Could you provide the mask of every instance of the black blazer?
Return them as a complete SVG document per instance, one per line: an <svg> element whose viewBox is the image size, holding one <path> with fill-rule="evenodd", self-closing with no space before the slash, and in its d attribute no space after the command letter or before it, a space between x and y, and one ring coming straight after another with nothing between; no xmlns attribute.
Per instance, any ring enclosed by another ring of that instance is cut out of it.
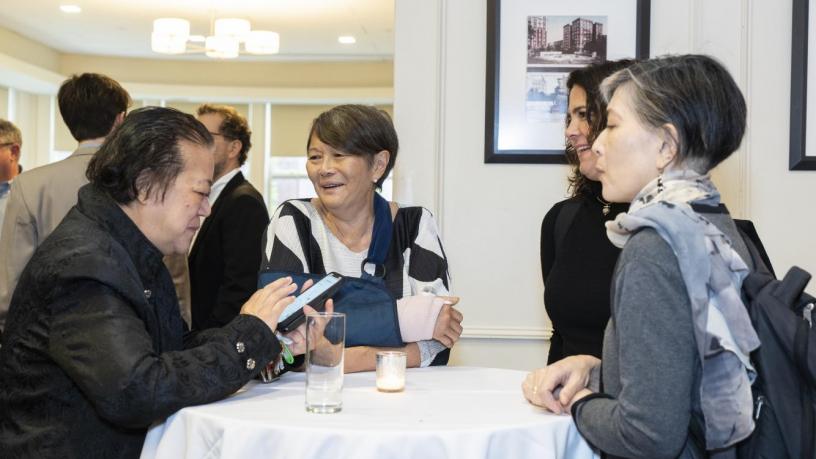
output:
<svg viewBox="0 0 816 459"><path fill-rule="evenodd" d="M261 194L239 173L227 183L212 208L211 213L204 221L192 247L188 258L190 278L192 329L197 330L223 326L236 316L244 303L256 290L263 249L262 245L263 235L270 219Z"/></svg>
<svg viewBox="0 0 816 459"><path fill-rule="evenodd" d="M23 273L11 306L0 355L0 456L7 458L138 458L149 426L184 407L213 402L235 392L259 373L263 362L273 361L281 350L278 341L264 323L250 316L239 316L224 328L183 335L185 327L175 297L174 286L158 251L110 197L88 184L78 191L78 202L34 254Z"/></svg>

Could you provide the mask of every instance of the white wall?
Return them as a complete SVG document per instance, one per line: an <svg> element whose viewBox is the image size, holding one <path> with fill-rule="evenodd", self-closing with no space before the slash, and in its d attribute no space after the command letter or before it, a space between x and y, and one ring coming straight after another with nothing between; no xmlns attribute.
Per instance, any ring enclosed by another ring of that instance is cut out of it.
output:
<svg viewBox="0 0 816 459"><path fill-rule="evenodd" d="M4 119L8 119L8 111L9 89L5 87L0 87L0 118Z"/></svg>
<svg viewBox="0 0 816 459"><path fill-rule="evenodd" d="M454 294L462 295L462 310L465 315L465 334L453 353L453 364L522 368L540 366L546 358L547 321L544 310L538 244L540 221L548 209L565 195L565 166L484 164L485 35L486 3L469 0L397 0L395 28L395 118L402 145L394 198L431 207L440 222L453 277ZM741 149L714 174L725 201L735 215L754 220L778 272L784 272L794 263L816 274L812 228L816 227L816 213L811 203L816 177L814 172L791 172L787 170L788 153L791 1L755 2L749 0L677 1L652 0L651 55L694 52L714 55L726 65L744 92L749 106L749 127Z"/></svg>
<svg viewBox="0 0 816 459"><path fill-rule="evenodd" d="M27 170L49 162L52 143L54 98L48 95L44 95L15 90L13 94L14 104L12 113L8 113L8 118L21 130L23 143L21 150L20 164Z"/></svg>

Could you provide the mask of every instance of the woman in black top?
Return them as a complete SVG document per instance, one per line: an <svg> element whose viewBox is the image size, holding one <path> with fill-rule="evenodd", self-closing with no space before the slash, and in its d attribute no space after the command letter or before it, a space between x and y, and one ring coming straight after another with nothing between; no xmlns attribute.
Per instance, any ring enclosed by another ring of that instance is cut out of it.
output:
<svg viewBox="0 0 816 459"><path fill-rule="evenodd" d="M566 155L573 168L569 178L571 197L554 205L543 219L541 231L541 261L545 292L545 306L554 328L547 364L571 355L586 354L600 357L604 330L610 316L609 301L609 289L612 273L620 250L612 245L607 238L604 222L613 219L628 208L628 203L611 203L603 200L595 166L596 155L590 150L594 139L606 126L606 107L599 93L599 87L602 80L616 71L629 66L633 60L619 60L589 66L571 72L568 79L569 100L565 131L566 143Z"/></svg>

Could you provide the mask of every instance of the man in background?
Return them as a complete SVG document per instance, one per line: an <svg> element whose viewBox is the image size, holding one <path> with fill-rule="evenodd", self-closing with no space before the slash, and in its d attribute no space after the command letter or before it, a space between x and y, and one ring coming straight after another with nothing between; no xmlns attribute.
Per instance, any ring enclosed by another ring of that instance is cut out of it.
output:
<svg viewBox="0 0 816 459"><path fill-rule="evenodd" d="M251 133L246 119L232 107L206 104L197 109L198 118L213 136L215 145L214 182L208 198L212 207L211 214L205 219L193 242L189 255L192 320L192 330L201 330L225 325L238 314L242 306L257 289L257 280L263 251L262 240L269 218L262 196L244 177L239 168L245 163L251 144Z"/></svg>
<svg viewBox="0 0 816 459"><path fill-rule="evenodd" d="M91 158L105 139L123 119L130 102L130 96L117 82L107 76L91 73L71 76L60 86L57 97L60 113L66 125L79 144L71 156L61 161L27 171L19 175L14 181L10 191L0 239L0 257L3 261L0 265L0 331L4 328L7 313L13 292L24 268L36 249L60 222L77 201L77 190L88 181L85 172Z"/></svg>
<svg viewBox="0 0 816 459"><path fill-rule="evenodd" d="M21 153L22 137L20 130L12 123L6 120L0 119L0 229L2 226L12 181L18 175L21 170L19 163Z"/></svg>

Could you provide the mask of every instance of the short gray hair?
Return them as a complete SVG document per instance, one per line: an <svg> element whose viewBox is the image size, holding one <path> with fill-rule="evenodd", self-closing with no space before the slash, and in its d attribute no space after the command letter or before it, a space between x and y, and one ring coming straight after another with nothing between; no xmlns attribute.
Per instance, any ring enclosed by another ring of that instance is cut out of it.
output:
<svg viewBox="0 0 816 459"><path fill-rule="evenodd" d="M16 144L22 147L22 137L20 129L15 126L12 122L0 118L0 143L4 143L11 142Z"/></svg>
<svg viewBox="0 0 816 459"><path fill-rule="evenodd" d="M672 124L678 132L678 155L677 162L700 173L706 173L733 153L740 145L746 126L746 106L742 93L727 70L713 58L703 55L679 55L661 57L640 62L617 72L605 79L601 86L602 95L608 103L615 91L623 87L630 91L632 108L643 123L656 129L662 129L665 124Z"/></svg>

